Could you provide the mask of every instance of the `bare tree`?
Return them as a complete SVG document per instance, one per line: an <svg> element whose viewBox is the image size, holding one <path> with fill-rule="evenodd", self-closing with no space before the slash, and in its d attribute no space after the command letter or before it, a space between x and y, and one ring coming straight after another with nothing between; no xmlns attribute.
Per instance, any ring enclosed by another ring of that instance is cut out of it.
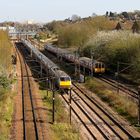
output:
<svg viewBox="0 0 140 140"><path fill-rule="evenodd" d="M71 20L73 21L77 21L81 19L81 17L75 14L73 16L72 14Z"/></svg>

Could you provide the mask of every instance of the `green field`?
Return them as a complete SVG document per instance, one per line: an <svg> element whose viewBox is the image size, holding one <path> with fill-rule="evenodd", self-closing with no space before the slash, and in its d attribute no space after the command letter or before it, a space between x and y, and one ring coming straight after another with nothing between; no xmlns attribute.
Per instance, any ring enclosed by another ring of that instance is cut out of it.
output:
<svg viewBox="0 0 140 140"><path fill-rule="evenodd" d="M13 81L13 78L12 73L13 75L11 59L12 51L12 45L9 39L7 32L3 31L0 31L0 140L5 140L9 138L11 122L12 118L13 108L13 97L14 95L11 90L11 85Z"/></svg>

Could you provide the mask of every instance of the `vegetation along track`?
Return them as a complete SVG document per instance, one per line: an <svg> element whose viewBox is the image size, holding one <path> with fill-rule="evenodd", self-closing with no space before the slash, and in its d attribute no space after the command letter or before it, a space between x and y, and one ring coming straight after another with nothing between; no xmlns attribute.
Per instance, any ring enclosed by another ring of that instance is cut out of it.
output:
<svg viewBox="0 0 140 140"><path fill-rule="evenodd" d="M102 81L103 81L108 84L123 92L123 94L124 92L126 96L127 95L133 100L137 102L138 100L138 93L133 89L129 88L123 84L120 83L115 81L115 80L112 79L104 75L100 76L97 78L101 80ZM36 42L32 40L29 40L35 45L40 46L39 43Z"/></svg>
<svg viewBox="0 0 140 140"><path fill-rule="evenodd" d="M102 76L104 75L101 76L97 78L100 79L102 81L103 81L108 84L112 86L121 91L127 95L133 100L137 102L138 100L138 93L134 90L125 86L125 85L118 82L116 82L116 81L111 79L106 76Z"/></svg>
<svg viewBox="0 0 140 140"><path fill-rule="evenodd" d="M87 126L92 133L94 134L94 139L99 139L98 135L103 135L99 138L108 139L122 139L120 140L127 139L135 139L135 137L128 131L130 130L126 130L118 120L114 120L116 119L110 114L101 106L96 101L92 99L83 91L75 84L73 82L72 95L72 103L76 105L88 119L91 124L94 125L97 130L99 134L95 136L96 132L93 133L93 129L90 125L90 128ZM85 120L84 121L82 115L79 115L80 118L81 116L82 123L85 123L84 126L86 125ZM77 112L74 108L76 107L72 106L73 109L71 110L75 110L74 113ZM74 99L78 99L77 101ZM65 100L66 102L66 97ZM63 97L64 99L64 96ZM68 101L67 102L68 104Z"/></svg>
<svg viewBox="0 0 140 140"><path fill-rule="evenodd" d="M23 139L26 140L30 140L30 139L34 140L38 140L39 138L36 119L34 108L33 100L32 96L32 92L30 80L31 74L30 76L28 70L27 65L24 59L19 51L21 51L21 49L19 43L17 48L16 48L18 56L19 56L19 58L21 66L21 70L22 84L22 103L23 119Z"/></svg>

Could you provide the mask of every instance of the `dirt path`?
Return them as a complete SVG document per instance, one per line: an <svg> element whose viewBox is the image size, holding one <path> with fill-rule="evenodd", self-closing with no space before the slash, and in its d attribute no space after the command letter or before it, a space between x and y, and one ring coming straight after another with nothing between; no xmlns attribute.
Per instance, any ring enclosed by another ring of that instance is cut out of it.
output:
<svg viewBox="0 0 140 140"><path fill-rule="evenodd" d="M20 63L18 56L17 59L16 71L17 75L17 95L15 96L14 103L14 110L12 123L11 134L10 139L13 140L22 140L23 138L23 124L22 107L22 93L21 74ZM39 89L37 84L34 80L33 78L34 77L30 78L31 83L33 83L32 86L33 96L34 104L35 108L36 116L37 125L39 133L39 140L51 140L50 129L47 116L47 108L43 106L41 95L39 93ZM31 71L28 72L30 72L29 75L31 75Z"/></svg>

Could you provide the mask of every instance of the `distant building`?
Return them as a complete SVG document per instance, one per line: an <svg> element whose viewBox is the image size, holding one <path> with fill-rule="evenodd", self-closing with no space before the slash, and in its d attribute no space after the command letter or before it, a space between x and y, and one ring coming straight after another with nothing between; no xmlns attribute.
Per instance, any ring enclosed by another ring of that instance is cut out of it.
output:
<svg viewBox="0 0 140 140"><path fill-rule="evenodd" d="M2 26L1 25L0 30L8 31L10 33L15 33L16 31L15 27L7 26Z"/></svg>

